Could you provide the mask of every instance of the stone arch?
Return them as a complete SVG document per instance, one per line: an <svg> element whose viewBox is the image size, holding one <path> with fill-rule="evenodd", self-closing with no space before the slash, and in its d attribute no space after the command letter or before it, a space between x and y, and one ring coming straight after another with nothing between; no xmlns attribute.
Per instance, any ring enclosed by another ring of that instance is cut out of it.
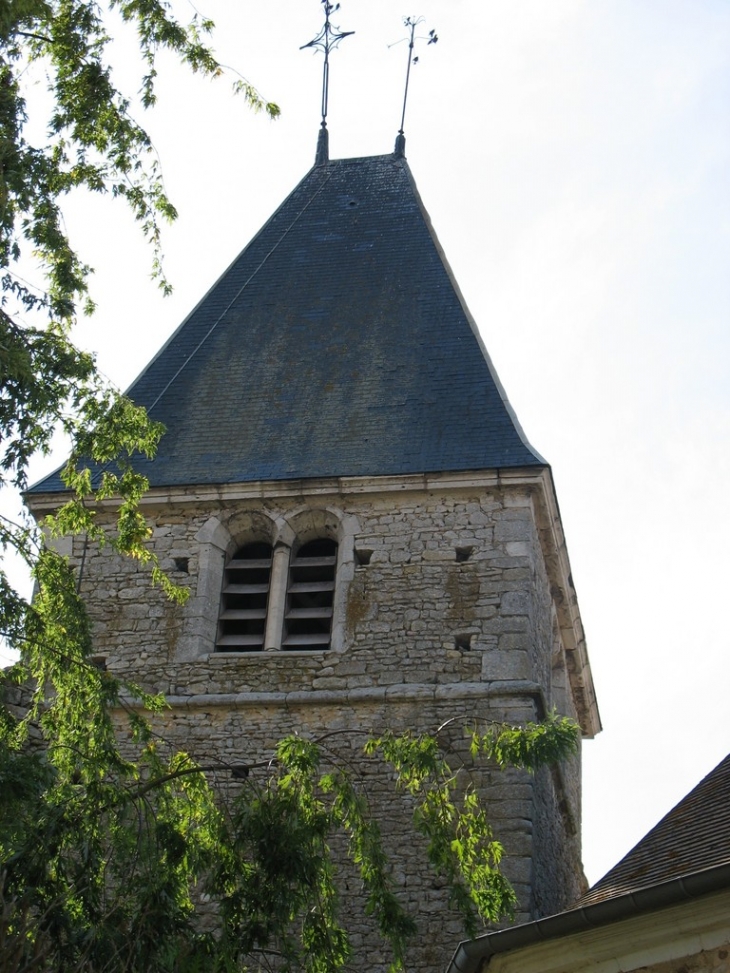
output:
<svg viewBox="0 0 730 973"><path fill-rule="evenodd" d="M276 518L270 515L265 511L255 510L251 511L243 510L232 513L228 518L225 524L228 540L225 550L226 556L230 557L237 549L246 544L259 541L274 545L278 532Z"/></svg>
<svg viewBox="0 0 730 973"><path fill-rule="evenodd" d="M289 515L286 519L287 523L293 534L295 539L292 546L294 550L306 543L317 538L328 538L334 541L339 545L341 541L341 513L334 508L320 507L314 507L307 505Z"/></svg>

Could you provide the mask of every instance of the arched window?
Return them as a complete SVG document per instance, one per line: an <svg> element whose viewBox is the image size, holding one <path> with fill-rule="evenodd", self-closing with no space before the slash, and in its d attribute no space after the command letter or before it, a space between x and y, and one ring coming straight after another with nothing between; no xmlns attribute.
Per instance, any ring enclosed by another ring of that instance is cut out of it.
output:
<svg viewBox="0 0 730 973"><path fill-rule="evenodd" d="M247 544L236 551L225 567L216 648L220 651L257 651L263 650L272 566L272 547L269 543L257 542Z"/></svg>
<svg viewBox="0 0 730 973"><path fill-rule="evenodd" d="M326 649L330 647L331 637L338 544L329 538L318 538L310 541L301 546L291 560L290 564L285 615L285 629L282 647L286 649Z"/></svg>

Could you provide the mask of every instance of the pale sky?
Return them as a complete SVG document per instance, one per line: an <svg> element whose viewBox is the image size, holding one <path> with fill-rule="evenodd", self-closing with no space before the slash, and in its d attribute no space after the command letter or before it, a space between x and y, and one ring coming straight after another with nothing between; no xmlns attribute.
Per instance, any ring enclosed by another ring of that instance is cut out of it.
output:
<svg viewBox="0 0 730 973"><path fill-rule="evenodd" d="M584 863L593 883L730 750L728 632L730 453L730 4L725 0L422 0L410 10L391 0L345 0L333 19L342 29L355 31L332 56L329 125L332 158L388 153L399 127L406 53L402 15L422 15L440 37L438 45L418 47L406 120L407 158L437 233L527 437L552 466L605 731L584 745ZM92 289L100 310L80 328L80 341L97 351L100 367L125 388L313 163L319 121L321 58L298 48L315 36L323 20L318 0L199 0L198 7L218 23L215 45L223 62L238 69L284 112L276 124L250 113L225 80L190 79L165 59L159 107L145 119L162 159L168 189L182 216L165 236L166 267L177 291L165 302L148 280L150 259L122 208L104 200L72 201L67 226L97 271ZM131 46L121 45L119 78L137 88ZM45 460L33 470L38 477L55 465Z"/></svg>

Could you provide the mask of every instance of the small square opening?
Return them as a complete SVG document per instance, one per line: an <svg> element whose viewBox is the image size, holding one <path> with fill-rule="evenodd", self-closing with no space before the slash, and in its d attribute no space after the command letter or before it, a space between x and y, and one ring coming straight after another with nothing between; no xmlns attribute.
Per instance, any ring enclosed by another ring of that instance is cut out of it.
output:
<svg viewBox="0 0 730 973"><path fill-rule="evenodd" d="M474 546L467 546L463 547L457 547L455 550L456 556L455 558L456 562L466 562L471 556L474 550Z"/></svg>
<svg viewBox="0 0 730 973"><path fill-rule="evenodd" d="M473 637L471 633L461 633L455 635L455 646L458 650L463 652L470 651L472 647L472 639Z"/></svg>

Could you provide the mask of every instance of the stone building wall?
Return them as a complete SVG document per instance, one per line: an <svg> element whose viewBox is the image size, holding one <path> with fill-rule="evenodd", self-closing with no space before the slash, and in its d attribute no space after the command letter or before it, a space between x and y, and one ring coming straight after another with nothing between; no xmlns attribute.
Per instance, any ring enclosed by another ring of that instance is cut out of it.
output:
<svg viewBox="0 0 730 973"><path fill-rule="evenodd" d="M93 620L98 653L111 671L167 696L172 708L160 717L160 731L202 762L247 763L268 754L281 737L293 731L316 737L324 731L433 730L453 717L454 746L461 746L461 724L478 719L522 721L540 718L554 703L575 716L564 652L533 488L469 487L429 490L321 492L313 495L224 498L150 497L146 508L153 531L152 546L170 575L192 591L187 606L175 607L150 585L144 570L101 549L85 551L81 586ZM296 541L323 531L340 542L333 647L330 651L214 652L224 559L247 540ZM489 801L495 834L506 847L506 870L519 896L519 919L526 920L567 906L581 892L579 763L574 760L557 771L535 775L481 771L479 787ZM424 850L410 833L407 809L392 800L391 784L382 777L368 785L382 816L401 893L419 908L420 924L414 960L423 970L443 969L462 932L438 883L426 872ZM357 931L358 962L383 965L378 944L368 940ZM344 874L345 898L357 914L359 882ZM336 745L351 748L363 741L348 733ZM81 563L81 546L77 539L73 557Z"/></svg>

